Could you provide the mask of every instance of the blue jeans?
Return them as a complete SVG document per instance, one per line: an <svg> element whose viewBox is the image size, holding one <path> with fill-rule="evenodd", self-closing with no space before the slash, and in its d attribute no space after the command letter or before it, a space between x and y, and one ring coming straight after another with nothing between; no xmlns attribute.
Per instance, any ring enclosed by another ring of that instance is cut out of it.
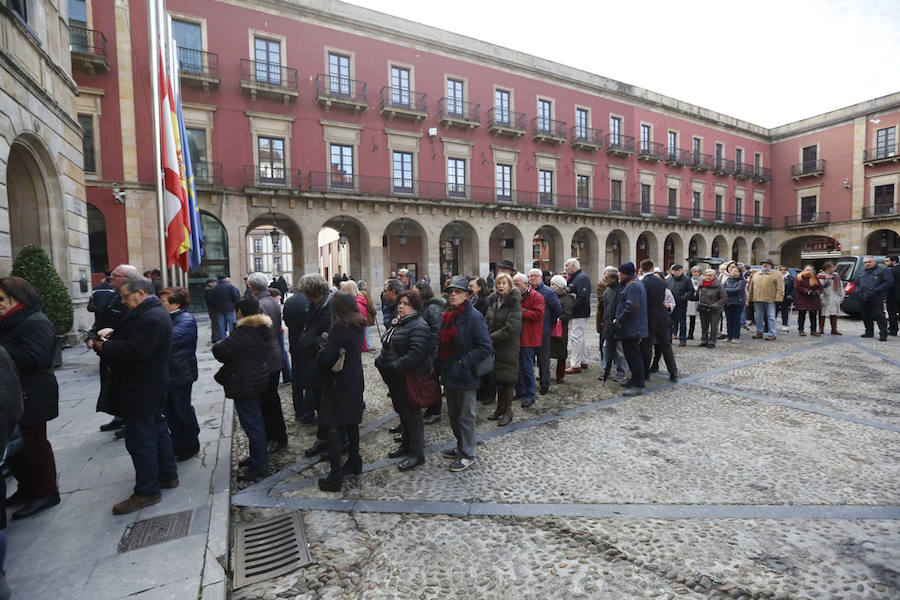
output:
<svg viewBox="0 0 900 600"><path fill-rule="evenodd" d="M216 321L215 323L217 340L223 340L233 331L236 324L236 315L232 310L231 312L221 313L216 313Z"/></svg>
<svg viewBox="0 0 900 600"><path fill-rule="evenodd" d="M179 386L170 386L167 395L166 417L171 434L174 451L176 455L197 453L200 447L198 438L200 430L196 417L195 411L191 403L191 395L192 383Z"/></svg>
<svg viewBox="0 0 900 600"><path fill-rule="evenodd" d="M728 304L725 308L727 339L732 340L740 339L740 335L742 327L742 316L745 315L745 306L742 304Z"/></svg>
<svg viewBox="0 0 900 600"><path fill-rule="evenodd" d="M281 372L282 376L282 381L285 383L292 383L292 377L291 362L289 359L284 340L284 331L279 329L278 335L280 348L282 353L283 367Z"/></svg>
<svg viewBox="0 0 900 600"><path fill-rule="evenodd" d="M524 398L534 398L536 385L535 382L534 367L535 355L537 348L533 347L520 347L519 356L519 364L518 379L516 387L516 391L518 395Z"/></svg>
<svg viewBox="0 0 900 600"><path fill-rule="evenodd" d="M762 302L756 301L754 304L756 328L757 334L762 334L765 326L765 320L768 319L768 328L767 335L774 337L776 336L776 323L775 314L776 302Z"/></svg>
<svg viewBox="0 0 900 600"><path fill-rule="evenodd" d="M177 479L178 475L168 423L164 414L144 417L125 417L126 429L125 444L134 464L136 478L135 495L152 496L160 493L160 481L171 481Z"/></svg>
<svg viewBox="0 0 900 600"><path fill-rule="evenodd" d="M679 343L685 343L687 338L687 323L686 306L676 306L671 313L672 327L672 335L678 334Z"/></svg>
<svg viewBox="0 0 900 600"><path fill-rule="evenodd" d="M261 471L267 469L268 465L266 432L258 398L257 400L235 400L234 404L241 426L248 438L250 455L249 471Z"/></svg>

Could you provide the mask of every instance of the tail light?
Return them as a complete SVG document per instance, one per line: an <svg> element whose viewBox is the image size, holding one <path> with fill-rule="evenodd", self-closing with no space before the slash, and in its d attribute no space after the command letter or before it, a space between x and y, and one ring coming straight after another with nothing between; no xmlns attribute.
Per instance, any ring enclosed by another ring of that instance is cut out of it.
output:
<svg viewBox="0 0 900 600"><path fill-rule="evenodd" d="M851 281L852 282L846 282L844 286L844 290L845 294L850 294L853 292L855 288L855 284Z"/></svg>

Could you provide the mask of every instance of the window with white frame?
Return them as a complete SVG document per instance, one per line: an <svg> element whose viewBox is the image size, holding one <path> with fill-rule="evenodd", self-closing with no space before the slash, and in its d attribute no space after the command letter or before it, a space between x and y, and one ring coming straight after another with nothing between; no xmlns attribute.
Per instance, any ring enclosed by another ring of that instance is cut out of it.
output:
<svg viewBox="0 0 900 600"><path fill-rule="evenodd" d="M453 79L447 79L446 110L448 114L456 116L464 116L464 81Z"/></svg>
<svg viewBox="0 0 900 600"><path fill-rule="evenodd" d="M539 203L545 205L553 205L553 171L547 170L539 170L538 174L539 178L538 181Z"/></svg>
<svg viewBox="0 0 900 600"><path fill-rule="evenodd" d="M448 158L447 163L448 168L447 175L448 194L451 196L460 196L465 197L467 192L466 187L466 160L458 158Z"/></svg>
<svg viewBox="0 0 900 600"><path fill-rule="evenodd" d="M337 95L352 96L351 83L350 57L336 53L330 52L328 56L329 74L329 93Z"/></svg>
<svg viewBox="0 0 900 600"><path fill-rule="evenodd" d="M281 69L282 63L280 42L276 40L272 40L259 37L255 37L254 42L255 78L257 82L277 85L281 85Z"/></svg>
<svg viewBox="0 0 900 600"><path fill-rule="evenodd" d="M651 126L647 124L641 124L640 129L640 152L645 154L649 153L650 149L651 137Z"/></svg>
<svg viewBox="0 0 900 600"><path fill-rule="evenodd" d="M410 78L410 70L406 68L391 66L391 101L394 106L409 107L411 99Z"/></svg>
<svg viewBox="0 0 900 600"><path fill-rule="evenodd" d="M511 95L509 91L499 89L495 90L494 111L494 122L503 125L510 125L510 97Z"/></svg>
<svg viewBox="0 0 900 600"><path fill-rule="evenodd" d="M588 139L589 115L588 110L579 108L576 111L575 117L576 137L578 139Z"/></svg>
<svg viewBox="0 0 900 600"><path fill-rule="evenodd" d="M622 211L622 192L623 184L622 180L610 179L610 211Z"/></svg>
<svg viewBox="0 0 900 600"><path fill-rule="evenodd" d="M735 222L740 224L743 220L743 197L739 196L735 196Z"/></svg>
<svg viewBox="0 0 900 600"><path fill-rule="evenodd" d="M512 201L512 165L502 164L495 165L495 173L496 195L498 201Z"/></svg>
<svg viewBox="0 0 900 600"><path fill-rule="evenodd" d="M255 257L254 260L254 271L257 272L262 272L263 270L263 259L260 257Z"/></svg>
<svg viewBox="0 0 900 600"><path fill-rule="evenodd" d="M735 170L740 173L742 170L744 159L744 150L738 147L735 151Z"/></svg>
<svg viewBox="0 0 900 600"><path fill-rule="evenodd" d="M353 146L336 144L330 144L330 163L331 187L343 187L350 188L354 187L354 175Z"/></svg>
<svg viewBox="0 0 900 600"><path fill-rule="evenodd" d="M409 152L394 151L392 158L392 186L394 192L403 193L413 193L413 154Z"/></svg>
<svg viewBox="0 0 900 600"><path fill-rule="evenodd" d="M551 123L552 105L550 101L542 99L538 101L537 127L540 132L551 132Z"/></svg>
<svg viewBox="0 0 900 600"><path fill-rule="evenodd" d="M670 161L677 157L678 142L677 139L678 135L677 132L669 131L667 138L667 150Z"/></svg>
<svg viewBox="0 0 900 600"><path fill-rule="evenodd" d="M876 148L875 159L887 158L896 155L896 127L888 127L877 130L876 135Z"/></svg>
<svg viewBox="0 0 900 600"><path fill-rule="evenodd" d="M589 208L590 204L591 177L587 175L576 175L576 188L577 208Z"/></svg>
<svg viewBox="0 0 900 600"><path fill-rule="evenodd" d="M286 180L286 175L284 159L284 138L274 138L259 136L258 141L258 176L261 183L280 184L284 184Z"/></svg>
<svg viewBox="0 0 900 600"><path fill-rule="evenodd" d="M610 145L616 147L621 145L621 139L620 141L621 133L622 120L620 117L610 116L610 130L609 134L610 138Z"/></svg>
<svg viewBox="0 0 900 600"><path fill-rule="evenodd" d="M257 254L262 253L263 251L262 239L260 238L253 238L253 252Z"/></svg>
<svg viewBox="0 0 900 600"><path fill-rule="evenodd" d="M724 155L724 145L720 143L715 143L715 165L716 169L721 169L723 161Z"/></svg>
<svg viewBox="0 0 900 600"><path fill-rule="evenodd" d="M702 195L700 191L694 190L692 194L692 219L700 219L701 215Z"/></svg>

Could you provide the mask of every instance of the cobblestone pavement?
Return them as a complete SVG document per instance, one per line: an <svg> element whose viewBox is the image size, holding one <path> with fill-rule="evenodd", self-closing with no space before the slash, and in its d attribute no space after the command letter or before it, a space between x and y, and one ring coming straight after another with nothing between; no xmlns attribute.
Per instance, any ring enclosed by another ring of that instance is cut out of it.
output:
<svg viewBox="0 0 900 600"><path fill-rule="evenodd" d="M671 385L663 368L644 397L622 398L619 384L599 382L600 361L579 375L568 376L527 410L516 405L514 425L501 429L485 418L492 409L479 404L477 462L463 473L450 473L439 451L455 444L446 419L426 428L426 465L404 474L385 456L395 445L387 427L397 422L384 386L372 365L375 354L366 354L366 405L362 433L363 474L348 479L341 494L320 493L315 480L327 471L326 464L303 458L302 450L314 440L314 428L294 423L289 448L273 458L272 477L245 489L233 482L232 517L236 524L300 509L314 563L284 576L231 592L234 599L315 598L799 598L822 599L900 598L900 341L860 339L861 323L842 319L843 336L804 337L780 332L777 342L747 339L710 350L692 345L675 349L681 380ZM247 454L245 437L235 426L232 464ZM289 386L281 388L286 419L293 424Z"/></svg>

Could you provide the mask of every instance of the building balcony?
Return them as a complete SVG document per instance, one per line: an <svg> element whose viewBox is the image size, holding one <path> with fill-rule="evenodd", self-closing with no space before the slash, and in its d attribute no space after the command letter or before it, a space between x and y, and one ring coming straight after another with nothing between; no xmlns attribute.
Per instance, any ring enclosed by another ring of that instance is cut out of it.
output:
<svg viewBox="0 0 900 600"><path fill-rule="evenodd" d="M892 147L884 145L869 149L863 151L863 162L865 166L874 166L880 164L893 163L900 162L900 154L895 143Z"/></svg>
<svg viewBox="0 0 900 600"><path fill-rule="evenodd" d="M687 165L691 164L691 153L687 150L676 148L671 148L666 151L664 160L667 166L677 168L681 168Z"/></svg>
<svg viewBox="0 0 900 600"><path fill-rule="evenodd" d="M639 146L637 158L639 160L651 162L658 162L664 159L666 155L663 144L652 142L641 142Z"/></svg>
<svg viewBox="0 0 900 600"><path fill-rule="evenodd" d="M717 176L727 176L733 173L735 168L735 162L732 160L724 158L715 158L714 160L713 173Z"/></svg>
<svg viewBox="0 0 900 600"><path fill-rule="evenodd" d="M326 110L329 110L333 107L343 108L358 113L367 109L367 83L343 77L326 74L318 74L316 78L316 102Z"/></svg>
<svg viewBox="0 0 900 600"><path fill-rule="evenodd" d="M438 123L446 127L457 127L469 130L476 128L481 125L480 114L480 104L474 103L464 102L460 100L449 98L441 98L438 107Z"/></svg>
<svg viewBox="0 0 900 600"><path fill-rule="evenodd" d="M606 152L611 155L624 157L633 155L635 152L635 137L614 133L608 133L605 138Z"/></svg>
<svg viewBox="0 0 900 600"><path fill-rule="evenodd" d="M526 132L526 117L524 113L501 109L495 107L488 110L488 131L492 134L503 135L516 138L522 137Z"/></svg>
<svg viewBox="0 0 900 600"><path fill-rule="evenodd" d="M831 217L830 210L822 212L806 212L796 215L791 215L785 216L784 223L784 227L793 227L814 226L831 223Z"/></svg>
<svg viewBox="0 0 900 600"><path fill-rule="evenodd" d="M862 207L862 219L898 218L897 205L893 203L888 204L883 204L867 205Z"/></svg>
<svg viewBox="0 0 900 600"><path fill-rule="evenodd" d="M562 121L538 117L534 117L531 122L531 137L535 142L559 145L566 141L567 134L566 123Z"/></svg>
<svg viewBox="0 0 900 600"><path fill-rule="evenodd" d="M300 189L302 180L300 171L295 172L285 168L269 165L244 165L244 184L245 192L263 193L281 191L292 191Z"/></svg>
<svg viewBox="0 0 900 600"><path fill-rule="evenodd" d="M178 56L180 78L184 83L200 87L208 92L211 88L220 88L218 55L214 53L179 47Z"/></svg>
<svg viewBox="0 0 900 600"><path fill-rule="evenodd" d="M752 177L754 172L754 165L751 164L735 162L734 165L734 169L732 173L736 179L748 179Z"/></svg>
<svg viewBox="0 0 900 600"><path fill-rule="evenodd" d="M281 66L280 64L246 59L240 59L240 85L242 90L250 95L252 100L258 96L281 99L286 104L298 98L298 69Z"/></svg>
<svg viewBox="0 0 900 600"><path fill-rule="evenodd" d="M771 179L771 168L753 166L752 174L752 178L754 182L759 183L768 183Z"/></svg>
<svg viewBox="0 0 900 600"><path fill-rule="evenodd" d="M405 118L418 122L424 120L427 116L426 94L413 92L408 89L386 86L380 90L381 102L380 113L390 120L397 118Z"/></svg>
<svg viewBox="0 0 900 600"><path fill-rule="evenodd" d="M691 160L690 167L692 171L699 172L706 172L714 169L716 165L715 157L711 155L702 153L693 152L691 155Z"/></svg>
<svg viewBox="0 0 900 600"><path fill-rule="evenodd" d="M193 172L195 187L198 187L222 185L223 181L222 168L222 164L218 162L198 161L191 164Z"/></svg>
<svg viewBox="0 0 900 600"><path fill-rule="evenodd" d="M825 159L817 159L819 160L807 161L797 164L791 165L791 176L794 181L798 181L804 178L811 177L815 177L823 175L825 171Z"/></svg>
<svg viewBox="0 0 900 600"><path fill-rule="evenodd" d="M601 148L603 141L603 134L602 130L583 126L576 125L572 130L572 135L570 139L570 144L573 149L578 149L592 152Z"/></svg>
<svg viewBox="0 0 900 600"><path fill-rule="evenodd" d="M106 46L107 42L103 32L73 25L70 25L70 47L71 59L73 68L79 68L90 74L100 71L109 71Z"/></svg>

